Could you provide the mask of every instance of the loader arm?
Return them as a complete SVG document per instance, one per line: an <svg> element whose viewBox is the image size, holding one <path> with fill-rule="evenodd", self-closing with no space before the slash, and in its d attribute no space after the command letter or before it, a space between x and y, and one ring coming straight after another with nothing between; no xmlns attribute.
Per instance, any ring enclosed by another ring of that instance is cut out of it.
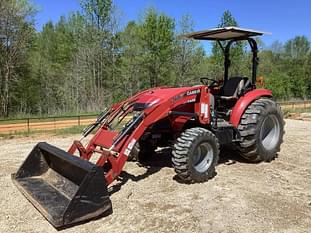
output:
<svg viewBox="0 0 311 233"><path fill-rule="evenodd" d="M153 124L171 115L180 115L179 121L175 119L174 124L175 128L182 127L185 122L194 117L198 119L202 124L209 123L210 117L208 106L209 100L206 86L203 85L190 88L178 89L171 94L170 98L161 98L153 99L145 93L152 93L156 90L161 91L159 87L145 91L121 103L112 111L108 117L107 123L101 126L85 148L81 144L79 141L75 141L68 152L73 155L78 148L81 158L89 161L94 153L101 154L95 165L103 166L108 163L111 168L105 172L105 178L108 185L112 183L121 172L128 157L135 145L148 128ZM119 118L124 119L127 113L131 112L135 103L148 107L138 113L140 114L135 118L124 128L119 132L109 130L109 124ZM187 112L180 112L172 111L178 107L190 103L194 104L195 113Z"/></svg>

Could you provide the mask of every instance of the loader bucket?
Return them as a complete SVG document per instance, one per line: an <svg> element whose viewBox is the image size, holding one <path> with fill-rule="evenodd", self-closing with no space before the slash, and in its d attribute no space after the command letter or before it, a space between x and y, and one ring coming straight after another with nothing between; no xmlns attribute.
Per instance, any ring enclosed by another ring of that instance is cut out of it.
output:
<svg viewBox="0 0 311 233"><path fill-rule="evenodd" d="M107 215L112 213L112 207L108 192L107 185L104 177L104 173L102 168L85 160L83 160L45 142L40 142L34 148L16 173L12 175L12 179L16 186L24 195L54 227L60 228L103 215Z"/></svg>

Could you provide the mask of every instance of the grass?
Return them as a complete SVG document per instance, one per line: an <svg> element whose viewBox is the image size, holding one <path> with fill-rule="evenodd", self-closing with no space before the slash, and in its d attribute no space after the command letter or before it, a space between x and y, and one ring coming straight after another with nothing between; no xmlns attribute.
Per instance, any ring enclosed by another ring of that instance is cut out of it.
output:
<svg viewBox="0 0 311 233"><path fill-rule="evenodd" d="M7 133L0 133L0 139L10 139L22 137L28 137L36 135L45 134L55 135L60 136L64 136L76 134L81 134L83 129L87 126L75 126L71 127L62 129L40 130L32 130L28 132L29 131L14 131Z"/></svg>
<svg viewBox="0 0 311 233"><path fill-rule="evenodd" d="M77 134L81 133L86 126L73 126L73 127L61 129L55 130L54 129L55 135L68 135Z"/></svg>
<svg viewBox="0 0 311 233"><path fill-rule="evenodd" d="M73 112L64 113L60 115L41 114L20 114L12 115L8 117L0 117L0 120L11 120L18 119L33 118L37 118L41 119L43 118L64 117L81 116L88 116L90 115L95 116L99 115L100 111L96 112L85 112L81 113Z"/></svg>
<svg viewBox="0 0 311 233"><path fill-rule="evenodd" d="M30 124L35 123L53 122L65 121L72 120L76 121L78 124L78 117L59 117L57 118L31 118L29 122ZM0 120L0 125L17 124L27 124L27 119L16 119L12 120ZM80 120L92 119L95 121L96 116L80 116Z"/></svg>
<svg viewBox="0 0 311 233"><path fill-rule="evenodd" d="M15 119L13 120L0 120L0 125L14 124L25 123L26 125L27 121L26 119Z"/></svg>
<svg viewBox="0 0 311 233"><path fill-rule="evenodd" d="M98 114L83 114L79 115L72 115L52 116L35 116L31 117L15 118L0 118L0 125L9 124L27 123L27 119L31 120L30 121L30 123L41 122L63 121L66 120L76 120L78 121L79 116L80 118L80 120L87 119L95 119L97 115Z"/></svg>
<svg viewBox="0 0 311 233"><path fill-rule="evenodd" d="M311 108L298 108L296 109L288 109L287 111L291 113L307 113L311 112Z"/></svg>
<svg viewBox="0 0 311 233"><path fill-rule="evenodd" d="M4 133L0 133L0 139L12 139L16 137L28 137L34 134L34 132L20 131L12 131L14 132Z"/></svg>
<svg viewBox="0 0 311 233"><path fill-rule="evenodd" d="M283 111L285 118L290 116L291 114L296 113L309 113L311 112L311 108L298 108L294 109L283 109Z"/></svg>

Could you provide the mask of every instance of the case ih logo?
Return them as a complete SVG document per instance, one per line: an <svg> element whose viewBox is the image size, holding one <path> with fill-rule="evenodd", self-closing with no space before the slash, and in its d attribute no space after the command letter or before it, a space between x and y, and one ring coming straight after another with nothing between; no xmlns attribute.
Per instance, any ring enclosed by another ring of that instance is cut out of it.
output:
<svg viewBox="0 0 311 233"><path fill-rule="evenodd" d="M188 96L191 95L199 94L200 93L200 89L196 89L196 90L187 91L186 95Z"/></svg>
<svg viewBox="0 0 311 233"><path fill-rule="evenodd" d="M186 92L173 97L172 102L173 103L174 103L181 99L185 96L189 96L198 94L200 93L200 89L196 89L194 90L190 90ZM195 102L196 101L191 101L187 103Z"/></svg>

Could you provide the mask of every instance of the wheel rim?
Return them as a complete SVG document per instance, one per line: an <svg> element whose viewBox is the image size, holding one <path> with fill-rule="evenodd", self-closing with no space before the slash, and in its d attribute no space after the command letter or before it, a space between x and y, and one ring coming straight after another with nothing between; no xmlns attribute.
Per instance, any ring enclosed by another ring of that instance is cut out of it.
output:
<svg viewBox="0 0 311 233"><path fill-rule="evenodd" d="M195 150L193 158L194 166L195 170L201 173L205 172L208 170L212 163L213 159L213 149L211 145L207 142L204 142L197 146L196 150Z"/></svg>
<svg viewBox="0 0 311 233"><path fill-rule="evenodd" d="M260 136L261 143L266 150L271 150L275 148L278 143L280 135L280 124L277 117L274 115L268 115L264 120L261 127Z"/></svg>

